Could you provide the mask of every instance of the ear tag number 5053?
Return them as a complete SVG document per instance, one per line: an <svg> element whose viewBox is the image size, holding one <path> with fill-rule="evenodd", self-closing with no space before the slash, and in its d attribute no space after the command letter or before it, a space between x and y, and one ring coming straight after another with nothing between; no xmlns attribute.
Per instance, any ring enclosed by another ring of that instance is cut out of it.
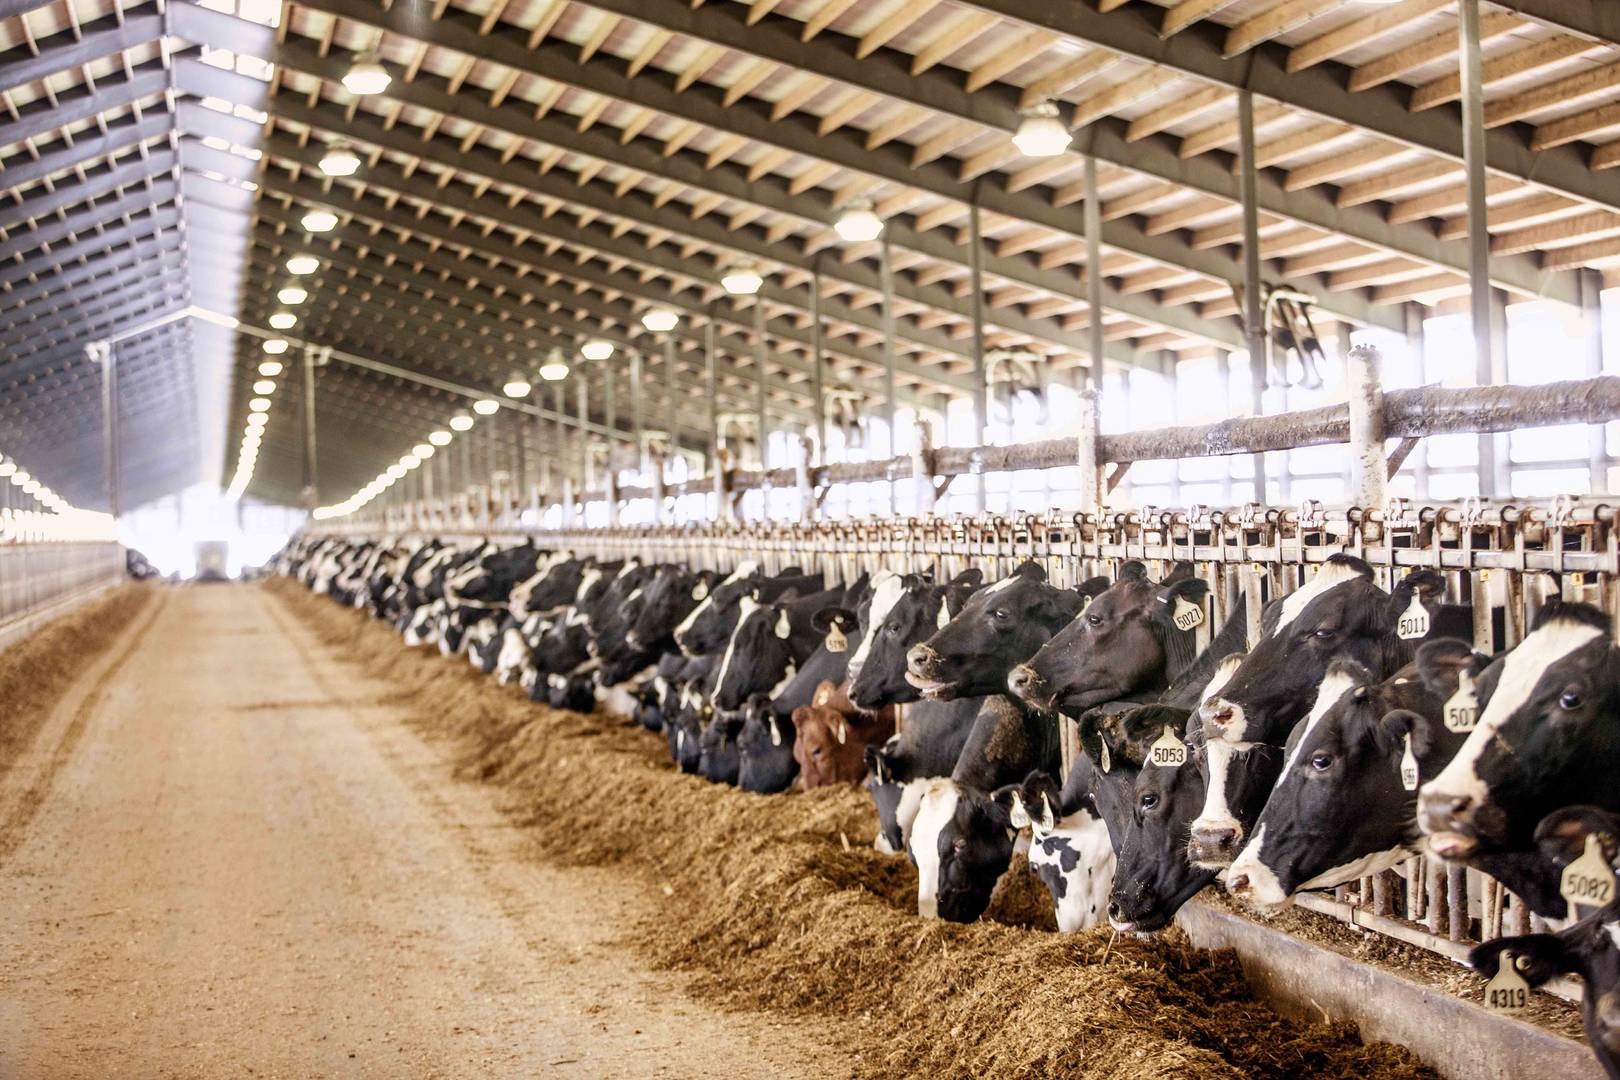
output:
<svg viewBox="0 0 1620 1080"><path fill-rule="evenodd" d="M1165 767L1179 767L1186 762L1187 752L1186 746L1182 739L1176 735L1170 726L1166 725L1160 738L1150 745L1149 762L1154 765Z"/></svg>

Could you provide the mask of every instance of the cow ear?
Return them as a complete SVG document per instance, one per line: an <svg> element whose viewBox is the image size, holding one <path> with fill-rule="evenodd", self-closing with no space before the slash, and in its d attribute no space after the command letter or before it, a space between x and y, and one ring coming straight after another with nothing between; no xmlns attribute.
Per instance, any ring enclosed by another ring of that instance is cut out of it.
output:
<svg viewBox="0 0 1620 1080"><path fill-rule="evenodd" d="M989 801L992 811L992 817L1001 821L1011 828L1021 829L1031 824L1029 813L1023 799L1021 786L1017 784L1009 784L997 789L990 794Z"/></svg>
<svg viewBox="0 0 1620 1080"><path fill-rule="evenodd" d="M805 573L801 566L795 565L784 568L777 576L782 577L803 576Z"/></svg>
<svg viewBox="0 0 1620 1080"><path fill-rule="evenodd" d="M978 586L960 586L953 582L944 588L943 599L947 615L951 618L958 616Z"/></svg>
<svg viewBox="0 0 1620 1080"><path fill-rule="evenodd" d="M1055 617L1053 621L1054 629L1063 627L1076 618L1088 600L1079 590L1055 590L1052 597Z"/></svg>
<svg viewBox="0 0 1620 1080"><path fill-rule="evenodd" d="M1388 755L1397 755L1404 752L1405 739L1410 735L1413 754L1421 761L1429 757L1436 748L1436 731L1432 722L1420 713L1405 709L1396 709L1387 713L1379 720L1376 730L1376 739L1382 752Z"/></svg>
<svg viewBox="0 0 1620 1080"><path fill-rule="evenodd" d="M950 580L949 587L970 590L980 587L983 582L983 572L978 568L971 568L961 572Z"/></svg>
<svg viewBox="0 0 1620 1080"><path fill-rule="evenodd" d="M847 608L831 606L819 610L813 614L811 622L813 627L818 633L825 634L835 625L846 632L856 624L856 615Z"/></svg>
<svg viewBox="0 0 1620 1080"><path fill-rule="evenodd" d="M1469 954L1468 963L1483 977L1490 978L1497 974L1503 951L1512 952L1514 967L1530 986L1540 986L1557 975L1574 971L1578 961L1561 935L1542 933L1499 938L1474 948Z"/></svg>
<svg viewBox="0 0 1620 1080"><path fill-rule="evenodd" d="M1419 675L1427 689L1441 698L1448 698L1456 691L1461 673L1465 671L1476 677L1489 662L1488 658L1476 652L1465 642L1458 639L1440 638L1425 642L1419 647L1415 658Z"/></svg>
<svg viewBox="0 0 1620 1080"><path fill-rule="evenodd" d="M1026 560L1015 569L1013 576L1022 577L1032 581L1043 582L1047 581L1047 573L1041 564L1032 560Z"/></svg>
<svg viewBox="0 0 1620 1080"><path fill-rule="evenodd" d="M1391 626L1410 607L1414 595L1431 616L1435 614L1443 602L1446 588L1445 578L1439 572L1428 569L1420 569L1404 576L1395 585L1386 608Z"/></svg>
<svg viewBox="0 0 1620 1080"><path fill-rule="evenodd" d="M1119 719L1118 751L1132 761L1140 765L1149 760L1152 745L1163 736L1166 726L1176 735L1184 737L1190 710L1172 706L1150 705L1130 710Z"/></svg>
<svg viewBox="0 0 1620 1080"><path fill-rule="evenodd" d="M1534 838L1540 853L1561 868L1583 855L1588 835L1596 837L1606 862L1612 865L1620 858L1620 815L1594 806L1581 805L1562 808L1547 815L1537 825Z"/></svg>
<svg viewBox="0 0 1620 1080"><path fill-rule="evenodd" d="M1086 580L1076 587L1081 596L1087 599L1092 599L1111 588L1112 582L1105 576L1097 576Z"/></svg>
<svg viewBox="0 0 1620 1080"><path fill-rule="evenodd" d="M1178 561L1173 566L1170 571L1160 582L1161 586L1167 585L1196 577L1195 567L1191 562L1183 561Z"/></svg>
<svg viewBox="0 0 1620 1080"><path fill-rule="evenodd" d="M1168 579L1158 587L1156 597L1168 612L1177 599L1184 599L1190 603L1197 604L1202 603L1209 591L1209 585L1206 580L1196 577L1183 577L1172 580Z"/></svg>
<svg viewBox="0 0 1620 1080"><path fill-rule="evenodd" d="M797 587L789 587L776 597L776 605L784 605L793 601L799 598L799 593ZM756 590L756 599L758 598L758 594Z"/></svg>
<svg viewBox="0 0 1620 1080"><path fill-rule="evenodd" d="M1022 785L1022 800L1032 823L1047 831L1055 828L1062 813L1060 786L1055 778L1043 771L1038 770L1028 775Z"/></svg>
<svg viewBox="0 0 1620 1080"><path fill-rule="evenodd" d="M1118 581L1137 581L1146 580L1147 572L1145 564L1139 560L1132 559L1121 564L1117 573Z"/></svg>

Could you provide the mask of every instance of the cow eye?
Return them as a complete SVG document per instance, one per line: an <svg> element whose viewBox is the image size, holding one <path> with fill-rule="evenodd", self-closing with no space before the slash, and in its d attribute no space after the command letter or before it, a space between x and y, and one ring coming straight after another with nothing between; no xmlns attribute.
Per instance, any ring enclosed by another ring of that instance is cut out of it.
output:
<svg viewBox="0 0 1620 1080"><path fill-rule="evenodd" d="M1327 640L1333 638L1337 632L1333 629L1324 627L1314 631L1312 636L1319 640Z"/></svg>
<svg viewBox="0 0 1620 1080"><path fill-rule="evenodd" d="M1569 688L1564 690L1559 699L1560 707L1566 710L1573 710L1579 708L1583 702L1583 696L1577 688Z"/></svg>
<svg viewBox="0 0 1620 1080"><path fill-rule="evenodd" d="M1085 618L1090 626L1100 626L1104 620L1100 616L1094 613L1088 613Z"/></svg>
<svg viewBox="0 0 1620 1080"><path fill-rule="evenodd" d="M1008 621L1011 619L1011 615L1006 609L997 609L993 612L993 616L999 621Z"/></svg>
<svg viewBox="0 0 1620 1080"><path fill-rule="evenodd" d="M1319 771L1324 771L1332 765L1334 760L1331 754L1324 752L1317 752L1311 757L1310 762L1313 768Z"/></svg>
<svg viewBox="0 0 1620 1080"><path fill-rule="evenodd" d="M1159 801L1159 797L1157 793L1151 792L1145 792L1140 795L1139 802L1140 808L1144 810L1150 809L1156 806Z"/></svg>
<svg viewBox="0 0 1620 1080"><path fill-rule="evenodd" d="M899 624L891 622L884 627L885 632L890 635L898 635L900 632Z"/></svg>

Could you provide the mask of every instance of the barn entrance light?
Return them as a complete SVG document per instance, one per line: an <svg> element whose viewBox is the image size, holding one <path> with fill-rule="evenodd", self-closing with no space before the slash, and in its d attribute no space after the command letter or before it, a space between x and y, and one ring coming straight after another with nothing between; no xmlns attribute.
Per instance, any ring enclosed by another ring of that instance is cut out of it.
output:
<svg viewBox="0 0 1620 1080"><path fill-rule="evenodd" d="M454 431L463 432L469 430L473 427L475 422L472 416L464 411L460 411L451 417L449 422L450 426Z"/></svg>
<svg viewBox="0 0 1620 1080"><path fill-rule="evenodd" d="M592 339L585 342L581 348L581 353L584 358L591 361L602 361L611 357L615 348L611 342L601 339ZM561 357L559 352L556 358L560 361Z"/></svg>
<svg viewBox="0 0 1620 1080"><path fill-rule="evenodd" d="M319 162L319 168L324 175L331 177L347 177L357 172L361 163L359 156L345 144L335 144L324 153Z"/></svg>
<svg viewBox="0 0 1620 1080"><path fill-rule="evenodd" d="M310 233L324 233L333 230L337 225L339 220L336 214L329 210L322 208L315 208L305 213L301 219L301 225Z"/></svg>
<svg viewBox="0 0 1620 1080"><path fill-rule="evenodd" d="M752 295L757 293L763 284L763 278L752 263L741 263L726 271L721 278L721 284L729 295Z"/></svg>
<svg viewBox="0 0 1620 1080"><path fill-rule="evenodd" d="M295 306L304 302L308 296L307 291L301 287L294 285L283 287L277 294L278 301L286 305Z"/></svg>
<svg viewBox="0 0 1620 1080"><path fill-rule="evenodd" d="M526 376L519 370L514 369L503 386L503 392L508 398L520 399L528 396L532 388Z"/></svg>
<svg viewBox="0 0 1620 1080"><path fill-rule="evenodd" d="M1073 138L1060 118L1057 106L1052 101L1042 101L1023 111L1023 119L1013 141L1019 152L1028 157L1050 157L1062 154L1069 146Z"/></svg>
<svg viewBox="0 0 1620 1080"><path fill-rule="evenodd" d="M451 442L453 437L450 432L441 429L431 432L428 438L429 443L436 447L446 446Z"/></svg>
<svg viewBox="0 0 1620 1080"><path fill-rule="evenodd" d="M499 409L499 403L495 399L489 398L476 400L473 405L473 409L478 415L485 416L494 415Z"/></svg>
<svg viewBox="0 0 1620 1080"><path fill-rule="evenodd" d="M834 225L835 230L845 242L863 242L876 239L881 233L884 226L882 221L875 212L872 202L867 199L860 199L851 203L841 211Z"/></svg>
<svg viewBox="0 0 1620 1080"><path fill-rule="evenodd" d="M666 308L652 308L643 315L641 321L647 330L655 332L666 332L674 329L678 322L678 317L674 311Z"/></svg>
<svg viewBox="0 0 1620 1080"><path fill-rule="evenodd" d="M391 82L391 77L379 60L376 52L368 52L358 55L349 70L342 78L342 82L346 89L357 95L377 95L386 91Z"/></svg>
<svg viewBox="0 0 1620 1080"><path fill-rule="evenodd" d="M549 354L539 369L539 374L542 380L549 382L557 382L567 378L570 369L560 350L553 349Z"/></svg>
<svg viewBox="0 0 1620 1080"><path fill-rule="evenodd" d="M297 317L289 312L276 312L269 317L268 322L273 329L284 330L292 328L297 323Z"/></svg>
<svg viewBox="0 0 1620 1080"><path fill-rule="evenodd" d="M297 254L289 258L285 265L289 273L296 275L306 275L314 273L319 269L320 265L319 259L315 256L310 254Z"/></svg>

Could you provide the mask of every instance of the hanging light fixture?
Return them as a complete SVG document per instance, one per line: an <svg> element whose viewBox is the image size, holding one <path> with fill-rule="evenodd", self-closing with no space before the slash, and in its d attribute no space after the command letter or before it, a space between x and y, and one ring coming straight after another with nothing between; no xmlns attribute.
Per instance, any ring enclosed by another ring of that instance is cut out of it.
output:
<svg viewBox="0 0 1620 1080"><path fill-rule="evenodd" d="M1061 120L1057 106L1050 99L1037 103L1022 111L1023 118L1012 142L1025 157L1051 157L1063 153L1071 144L1072 136Z"/></svg>
<svg viewBox="0 0 1620 1080"><path fill-rule="evenodd" d="M289 306L295 306L304 302L308 296L307 291L298 285L289 285L279 290L277 294L278 301Z"/></svg>
<svg viewBox="0 0 1620 1080"><path fill-rule="evenodd" d="M882 233L883 223L876 213L870 199L858 199L846 206L840 213L834 224L835 230L844 241L854 243L874 240Z"/></svg>
<svg viewBox="0 0 1620 1080"><path fill-rule="evenodd" d="M265 353L271 355L279 355L285 353L290 345L286 339L278 338L271 338L263 342L262 348Z"/></svg>
<svg viewBox="0 0 1620 1080"><path fill-rule="evenodd" d="M408 453L399 458L399 464L408 470L413 470L421 465L421 460L413 453Z"/></svg>
<svg viewBox="0 0 1620 1080"><path fill-rule="evenodd" d="M549 382L557 382L567 378L570 369L560 350L552 349L539 369L539 374L542 380Z"/></svg>
<svg viewBox="0 0 1620 1080"><path fill-rule="evenodd" d="M342 83L351 93L363 96L380 94L386 91L391 82L391 77L381 63L376 52L368 51L357 56L348 71L342 78Z"/></svg>
<svg viewBox="0 0 1620 1080"><path fill-rule="evenodd" d="M528 396L532 388L530 383L521 370L514 369L503 386L503 392L508 398L520 399Z"/></svg>
<svg viewBox="0 0 1620 1080"><path fill-rule="evenodd" d="M266 396L274 392L276 388L276 384L273 380L267 379L262 379L255 382L253 386L253 392L257 395Z"/></svg>
<svg viewBox="0 0 1620 1080"><path fill-rule="evenodd" d="M268 322L273 329L284 330L292 328L297 323L297 316L290 312L276 312L269 317Z"/></svg>
<svg viewBox="0 0 1620 1080"><path fill-rule="evenodd" d="M260 397L255 397L249 401L249 409L255 413L262 413L267 412L272 403L266 398Z"/></svg>
<svg viewBox="0 0 1620 1080"><path fill-rule="evenodd" d="M291 257L287 260L285 265L288 272L297 275L306 275L314 273L319 269L320 265L319 259L315 256L310 254L299 254Z"/></svg>
<svg viewBox="0 0 1620 1080"><path fill-rule="evenodd" d="M331 177L347 177L357 172L361 163L359 156L345 144L339 143L328 148L319 161L319 168L324 175Z"/></svg>
<svg viewBox="0 0 1620 1080"><path fill-rule="evenodd" d="M436 448L429 443L421 443L414 446L411 452L420 459L424 461L432 457L436 452Z"/></svg>
<svg viewBox="0 0 1620 1080"><path fill-rule="evenodd" d="M308 231L312 233L322 233L329 232L337 226L339 219L335 213L325 208L314 208L305 213L301 219L301 225Z"/></svg>
<svg viewBox="0 0 1620 1080"><path fill-rule="evenodd" d="M678 317L675 312L667 308L655 307L644 313L641 321L647 330L655 332L666 332L674 329L678 322Z"/></svg>
<svg viewBox="0 0 1620 1080"><path fill-rule="evenodd" d="M451 428L455 431L464 432L472 428L475 422L472 416L464 411L460 411L451 417L449 423Z"/></svg>
<svg viewBox="0 0 1620 1080"><path fill-rule="evenodd" d="M406 475L407 469L401 464L397 464L390 465L386 471L387 475L393 480L397 480L402 478Z"/></svg>
<svg viewBox="0 0 1620 1080"><path fill-rule="evenodd" d="M258 374L267 378L272 378L280 374L284 369L283 365L280 361L272 360L265 360L260 363L258 367Z"/></svg>
<svg viewBox="0 0 1620 1080"><path fill-rule="evenodd" d="M581 355L586 359L592 361L602 361L611 357L614 351L613 343L603 339L589 339L581 346ZM561 354L556 352L556 357L561 363ZM566 364L562 365L566 368Z"/></svg>
<svg viewBox="0 0 1620 1080"><path fill-rule="evenodd" d="M473 410L478 414L482 416L487 416L494 415L500 408L498 400L490 398L476 400L473 405Z"/></svg>
<svg viewBox="0 0 1620 1080"><path fill-rule="evenodd" d="M757 293L763 284L763 278L752 263L744 262L735 265L726 271L721 278L721 284L727 293L733 295L752 295Z"/></svg>
<svg viewBox="0 0 1620 1080"><path fill-rule="evenodd" d="M436 447L442 447L449 444L453 438L452 433L441 429L431 432L428 438L429 443Z"/></svg>
<svg viewBox="0 0 1620 1080"><path fill-rule="evenodd" d="M255 413L247 418L247 424L252 427L261 428L267 424L268 417L259 413Z"/></svg>

